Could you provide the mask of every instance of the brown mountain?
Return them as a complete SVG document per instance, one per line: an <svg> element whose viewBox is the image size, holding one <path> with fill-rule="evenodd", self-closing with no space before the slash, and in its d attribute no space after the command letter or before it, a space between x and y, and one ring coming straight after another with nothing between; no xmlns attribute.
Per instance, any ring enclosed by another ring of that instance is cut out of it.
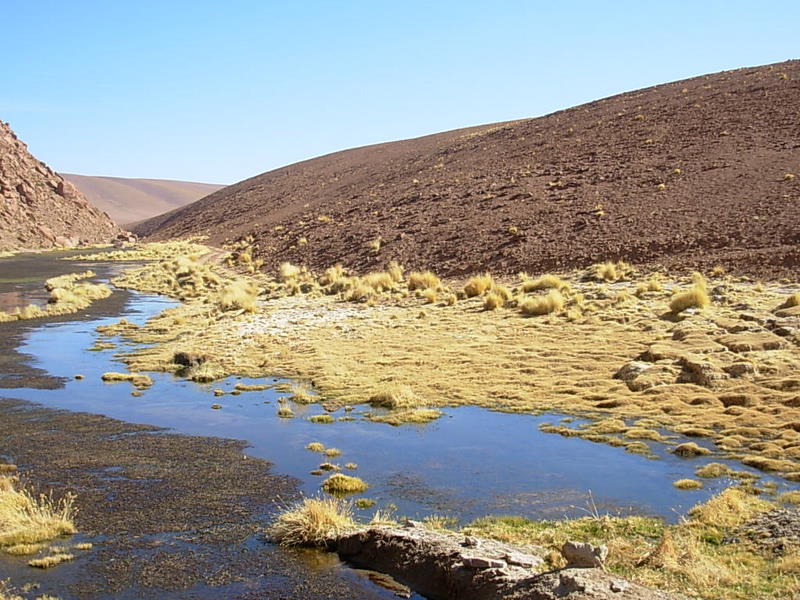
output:
<svg viewBox="0 0 800 600"><path fill-rule="evenodd" d="M0 121L0 250L28 249L111 241L123 232L107 215L91 205L74 186L30 154L25 144L18 139L8 124Z"/></svg>
<svg viewBox="0 0 800 600"><path fill-rule="evenodd" d="M536 272L581 266L611 258L685 268L719 265L760 276L797 275L800 248L800 60L777 64L718 73L614 96L538 118L477 127L340 152L277 169L227 187L195 203L140 225L137 232L159 239L203 232L214 242L254 235L269 268L284 259L318 268L339 262L362 270L395 259L413 268L429 267L442 274L455 275L486 269L499 273ZM368 242L381 238L378 252Z"/></svg>
<svg viewBox="0 0 800 600"><path fill-rule="evenodd" d="M66 173L61 175L80 190L91 203L108 213L115 222L122 224L129 224L144 220L193 202L220 189L222 185L183 181L90 176Z"/></svg>

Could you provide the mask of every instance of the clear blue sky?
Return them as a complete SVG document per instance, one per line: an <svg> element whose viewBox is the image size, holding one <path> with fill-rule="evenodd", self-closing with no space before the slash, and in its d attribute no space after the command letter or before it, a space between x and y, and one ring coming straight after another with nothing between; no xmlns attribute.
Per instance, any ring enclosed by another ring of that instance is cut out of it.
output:
<svg viewBox="0 0 800 600"><path fill-rule="evenodd" d="M346 148L479 124L540 115L619 92L721 70L800 57L800 3L793 1L602 2L437 0L308 2L237 0L221 2L162 0L0 0L0 119L8 121L35 154L56 170L83 174L165 178L231 183L295 161Z"/></svg>

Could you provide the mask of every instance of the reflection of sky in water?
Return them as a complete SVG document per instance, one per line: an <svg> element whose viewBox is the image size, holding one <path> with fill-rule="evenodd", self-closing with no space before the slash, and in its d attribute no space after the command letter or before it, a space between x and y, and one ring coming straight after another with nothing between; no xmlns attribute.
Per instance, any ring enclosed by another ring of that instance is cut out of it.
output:
<svg viewBox="0 0 800 600"><path fill-rule="evenodd" d="M42 326L30 334L19 350L34 357L33 364L57 376L86 375L85 381L70 380L62 390L14 390L8 394L56 407L100 413L120 419L172 428L182 433L246 439L251 445L248 453L273 461L275 472L297 476L305 493L315 494L322 479L308 473L326 458L303 449L312 440L343 450L343 454L330 462L359 464L356 473L372 485L365 496L376 499L379 505L396 504L400 514L414 516L437 513L469 519L489 513L556 518L566 515L586 515L590 493L600 511L657 514L671 520L731 482L725 479L705 480L705 490L684 492L671 485L678 478L693 477L694 468L713 459L683 459L665 452L663 445L652 445L660 459L654 461L610 446L539 432L539 423L559 421L560 415L537 416L497 413L474 407L449 408L440 420L427 425L395 427L359 420L363 407L355 407L356 420L325 425L309 423L304 417L323 412L319 405L294 405L295 419L277 418L277 392L271 390L213 397L212 389L233 390L234 383L264 381L232 378L205 386L173 378L170 374L153 374L155 384L140 397L131 397L128 383L103 384L99 375L108 370L124 370L124 366L113 360L114 350L87 352L96 340L95 326L116 321L116 318ZM173 304L163 299L134 295L128 319L141 323L145 317ZM209 408L215 402L224 405L220 411Z"/></svg>

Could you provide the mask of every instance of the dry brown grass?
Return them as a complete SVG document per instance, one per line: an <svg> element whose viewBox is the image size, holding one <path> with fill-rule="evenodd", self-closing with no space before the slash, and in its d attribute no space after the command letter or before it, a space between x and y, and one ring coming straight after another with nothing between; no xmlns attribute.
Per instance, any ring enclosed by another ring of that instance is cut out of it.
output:
<svg viewBox="0 0 800 600"><path fill-rule="evenodd" d="M66 494L61 500L54 500L52 496L44 495L35 496L25 489L19 487L18 480L9 476L0 476L0 547L33 544L55 538L59 536L75 533L76 529L72 521L76 511L74 505L75 495Z"/></svg>
<svg viewBox="0 0 800 600"><path fill-rule="evenodd" d="M52 568L61 564L72 560L75 558L73 554L69 553L58 553L39 558L30 560L27 564L31 567L43 569Z"/></svg>
<svg viewBox="0 0 800 600"><path fill-rule="evenodd" d="M274 540L284 546L302 546L325 547L342 534L354 528L355 524L352 515L352 507L350 503L334 498L307 498L281 513L274 522L269 531Z"/></svg>
<svg viewBox="0 0 800 600"><path fill-rule="evenodd" d="M550 274L545 274L535 279L527 279L522 282L522 290L526 293L548 289L552 289L561 290L569 287L569 284L558 276Z"/></svg>
<svg viewBox="0 0 800 600"><path fill-rule="evenodd" d="M227 283L220 291L218 302L222 310L243 310L249 313L254 313L257 309L257 303L258 287L251 282L239 279Z"/></svg>
<svg viewBox="0 0 800 600"><path fill-rule="evenodd" d="M674 313L679 313L689 308L697 308L702 309L707 308L710 304L710 298L708 294L706 281L699 273L695 273L693 277L693 285L682 292L677 293L670 302L670 310Z"/></svg>

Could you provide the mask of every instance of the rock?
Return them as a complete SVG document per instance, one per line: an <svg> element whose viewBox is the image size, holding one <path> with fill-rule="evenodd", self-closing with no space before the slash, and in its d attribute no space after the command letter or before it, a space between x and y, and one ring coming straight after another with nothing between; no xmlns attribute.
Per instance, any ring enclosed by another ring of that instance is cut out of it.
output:
<svg viewBox="0 0 800 600"><path fill-rule="evenodd" d="M462 562L466 567L475 569L496 568L501 568L507 566L505 561L478 556L470 556L462 555Z"/></svg>
<svg viewBox="0 0 800 600"><path fill-rule="evenodd" d="M785 340L771 332L746 332L748 333L730 334L717 338L718 342L734 352L740 353L744 352L778 350L789 346Z"/></svg>
<svg viewBox="0 0 800 600"><path fill-rule="evenodd" d="M744 377L750 375L757 375L757 369L754 364L747 362L735 362L722 368L727 373L734 378Z"/></svg>
<svg viewBox="0 0 800 600"><path fill-rule="evenodd" d="M336 540L336 548L341 558L356 566L386 573L407 585L415 592L433 600L597 600L686 600L683 596L656 591L625 581L600 569L574 568L537 573L527 564L531 562L543 567L544 548L521 548L486 539L475 540L481 551L463 555L465 537L454 533L434 531L424 528L372 527L367 529L347 533ZM596 548L587 544L593 561L602 563L606 551L604 547Z"/></svg>
<svg viewBox="0 0 800 600"><path fill-rule="evenodd" d="M476 538L471 536L466 536L463 541L461 546L473 548L478 546L480 541Z"/></svg>
<svg viewBox="0 0 800 600"><path fill-rule="evenodd" d="M513 552L504 554L504 560L510 565L518 566L526 568L532 568L540 566L544 563L543 559L533 555Z"/></svg>
<svg viewBox="0 0 800 600"><path fill-rule="evenodd" d="M20 141L6 123L0 121L0 250L17 249L49 248L55 246L75 246L78 240L84 240L90 243L110 243L122 231L106 215L88 203L83 195L68 182L30 154L25 144Z"/></svg>
<svg viewBox="0 0 800 600"><path fill-rule="evenodd" d="M597 546L587 543L568 541L563 544L561 550L561 554L567 561L567 568L603 568L605 559L608 553L608 549L606 545Z"/></svg>
<svg viewBox="0 0 800 600"><path fill-rule="evenodd" d="M684 368L677 380L682 383L691 383L706 387L712 387L729 378L728 374L716 364L704 356L687 354L681 357L679 364Z"/></svg>
<svg viewBox="0 0 800 600"><path fill-rule="evenodd" d="M631 391L643 391L657 386L675 382L679 369L670 365L654 365L640 361L631 361L622 367L613 377L623 380Z"/></svg>

